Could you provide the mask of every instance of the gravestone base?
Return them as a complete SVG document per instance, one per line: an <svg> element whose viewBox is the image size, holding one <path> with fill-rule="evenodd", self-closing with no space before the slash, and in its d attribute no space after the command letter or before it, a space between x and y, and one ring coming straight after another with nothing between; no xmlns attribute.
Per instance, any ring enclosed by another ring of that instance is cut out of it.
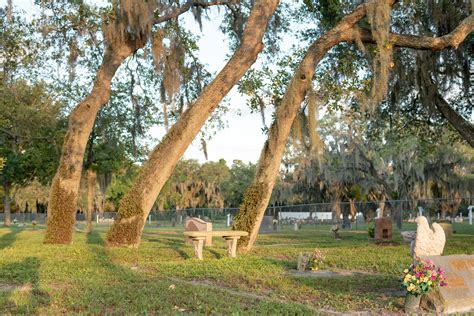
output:
<svg viewBox="0 0 474 316"><path fill-rule="evenodd" d="M427 256L423 258L432 260L435 265L440 267L445 270L447 286L440 287L439 292L439 297L432 293L425 298L425 305L431 304L435 311L447 314L452 313L463 313L474 312L474 255L451 255L449 256Z"/></svg>

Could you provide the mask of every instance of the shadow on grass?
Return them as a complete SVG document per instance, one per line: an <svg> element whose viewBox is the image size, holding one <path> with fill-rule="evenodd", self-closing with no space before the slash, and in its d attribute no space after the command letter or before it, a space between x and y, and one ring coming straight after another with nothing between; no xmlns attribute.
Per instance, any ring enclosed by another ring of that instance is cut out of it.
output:
<svg viewBox="0 0 474 316"><path fill-rule="evenodd" d="M10 297L0 311L8 313L10 308L17 313L36 314L38 308L49 306L50 302L50 295L45 291L41 290L39 284L40 279L39 275L40 261L37 257L27 257L22 261L8 264L4 266L0 266L0 279L9 283L4 285L5 289L10 293ZM13 296L14 289L19 293L17 295L19 303L18 304ZM26 299L22 296L27 296L25 304L20 302Z"/></svg>
<svg viewBox="0 0 474 316"><path fill-rule="evenodd" d="M392 276L382 275L355 275L353 276L319 277L309 276L306 277L302 276L293 276L292 279L296 282L313 288L317 290L322 290L331 292L335 295L349 294L353 295L355 294L359 296L372 295L378 295L382 294L387 290L394 291L399 289L400 285L398 278Z"/></svg>
<svg viewBox="0 0 474 316"><path fill-rule="evenodd" d="M0 249L3 249L11 246L15 241L18 233L20 233L22 230L23 229L13 228L10 227L10 232L0 237Z"/></svg>
<svg viewBox="0 0 474 316"><path fill-rule="evenodd" d="M161 244L162 244L164 248L170 248L176 252L181 258L185 259L189 259L191 258L187 252L186 252L182 249L185 244L183 238L170 238L164 237L166 238L159 238L161 239L153 238L148 238L147 241L156 243Z"/></svg>

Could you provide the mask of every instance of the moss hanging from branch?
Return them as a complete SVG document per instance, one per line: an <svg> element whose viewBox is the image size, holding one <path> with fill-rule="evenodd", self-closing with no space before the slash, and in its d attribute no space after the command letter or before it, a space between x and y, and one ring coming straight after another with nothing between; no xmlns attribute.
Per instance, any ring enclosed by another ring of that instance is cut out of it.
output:
<svg viewBox="0 0 474 316"><path fill-rule="evenodd" d="M308 93L307 104L308 113L307 126L308 134L310 141L310 152L318 156L322 153L323 143L319 134L317 131L318 125L318 112L317 97L315 92L312 88Z"/></svg>
<svg viewBox="0 0 474 316"><path fill-rule="evenodd" d="M386 1L372 0L367 0L367 15L371 28L372 35L376 42L376 49L375 56L372 61L372 68L373 74L371 88L368 98L364 103L371 111L386 97L388 90L389 73L393 65L392 57L393 53L393 46L389 41L389 37L391 18L391 7ZM360 36L358 41L356 35L356 42L360 48L361 47Z"/></svg>
<svg viewBox="0 0 474 316"><path fill-rule="evenodd" d="M116 46L119 50L122 43L129 43L133 47L140 47L146 42L150 35L154 19L154 12L156 8L156 1L134 0L124 0L120 2L120 6L117 10L118 2L114 4L115 13L105 18L105 22L103 25L103 33L106 41L109 45ZM142 43L139 45L136 43Z"/></svg>
<svg viewBox="0 0 474 316"><path fill-rule="evenodd" d="M166 60L164 67L163 76L163 85L168 101L171 101L178 91L181 84L182 74L181 75L182 66L184 58L184 49L179 38L173 39L170 47L165 58Z"/></svg>
<svg viewBox="0 0 474 316"><path fill-rule="evenodd" d="M71 82L75 79L76 69L77 59L79 55L79 49L75 40L71 40L69 44L69 52L68 63L69 79L68 77L69 82Z"/></svg>
<svg viewBox="0 0 474 316"><path fill-rule="evenodd" d="M302 122L302 118L300 114L298 114L293 122L291 130L291 132L293 143L296 148L300 148L303 143L304 143L303 138L302 128L303 128Z"/></svg>
<svg viewBox="0 0 474 316"><path fill-rule="evenodd" d="M164 30L162 29L158 29L155 33L153 37L152 44L152 54L156 72L160 72L162 68L162 62L164 47L163 48Z"/></svg>

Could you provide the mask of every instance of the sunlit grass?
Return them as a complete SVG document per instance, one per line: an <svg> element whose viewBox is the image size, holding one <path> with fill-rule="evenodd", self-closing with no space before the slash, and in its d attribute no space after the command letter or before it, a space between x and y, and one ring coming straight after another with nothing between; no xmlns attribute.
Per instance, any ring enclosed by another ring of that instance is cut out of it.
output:
<svg viewBox="0 0 474 316"><path fill-rule="evenodd" d="M196 260L191 245L184 243L181 227L146 227L140 249L104 249L103 240L107 227L96 227L92 235L76 232L73 245L63 246L43 245L44 226L34 230L30 227L20 228L0 228L0 313L27 314L87 313L94 314L118 313L123 314L149 313L172 314L181 312L226 314L230 313L297 314L313 314L318 311L332 310L337 311L401 311L402 298L386 294L397 290L399 270L409 262L409 246L402 243L398 231L393 234L400 246L378 247L367 239L366 227L362 226L341 233L342 241L334 240L328 226L306 226L296 232L290 227L280 227L279 232L260 236L255 250L248 254L241 254L234 260L226 258L225 242L219 238L214 239L214 246L205 248L203 261ZM291 272L296 268L296 258L300 252L310 252L316 247L322 249L326 256L325 268L332 270L344 269L366 272L362 275L327 279L298 276ZM474 228L466 224L457 224L458 233L448 240L445 250L446 254L473 253Z"/></svg>

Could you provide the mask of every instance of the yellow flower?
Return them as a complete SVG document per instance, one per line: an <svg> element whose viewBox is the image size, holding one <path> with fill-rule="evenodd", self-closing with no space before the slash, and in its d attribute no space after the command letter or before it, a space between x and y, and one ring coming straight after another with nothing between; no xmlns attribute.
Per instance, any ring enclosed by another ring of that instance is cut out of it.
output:
<svg viewBox="0 0 474 316"><path fill-rule="evenodd" d="M408 273L408 269L406 269L405 268L404 273Z"/></svg>
<svg viewBox="0 0 474 316"><path fill-rule="evenodd" d="M417 287L413 284L410 284L407 289L410 293L412 291Z"/></svg>

